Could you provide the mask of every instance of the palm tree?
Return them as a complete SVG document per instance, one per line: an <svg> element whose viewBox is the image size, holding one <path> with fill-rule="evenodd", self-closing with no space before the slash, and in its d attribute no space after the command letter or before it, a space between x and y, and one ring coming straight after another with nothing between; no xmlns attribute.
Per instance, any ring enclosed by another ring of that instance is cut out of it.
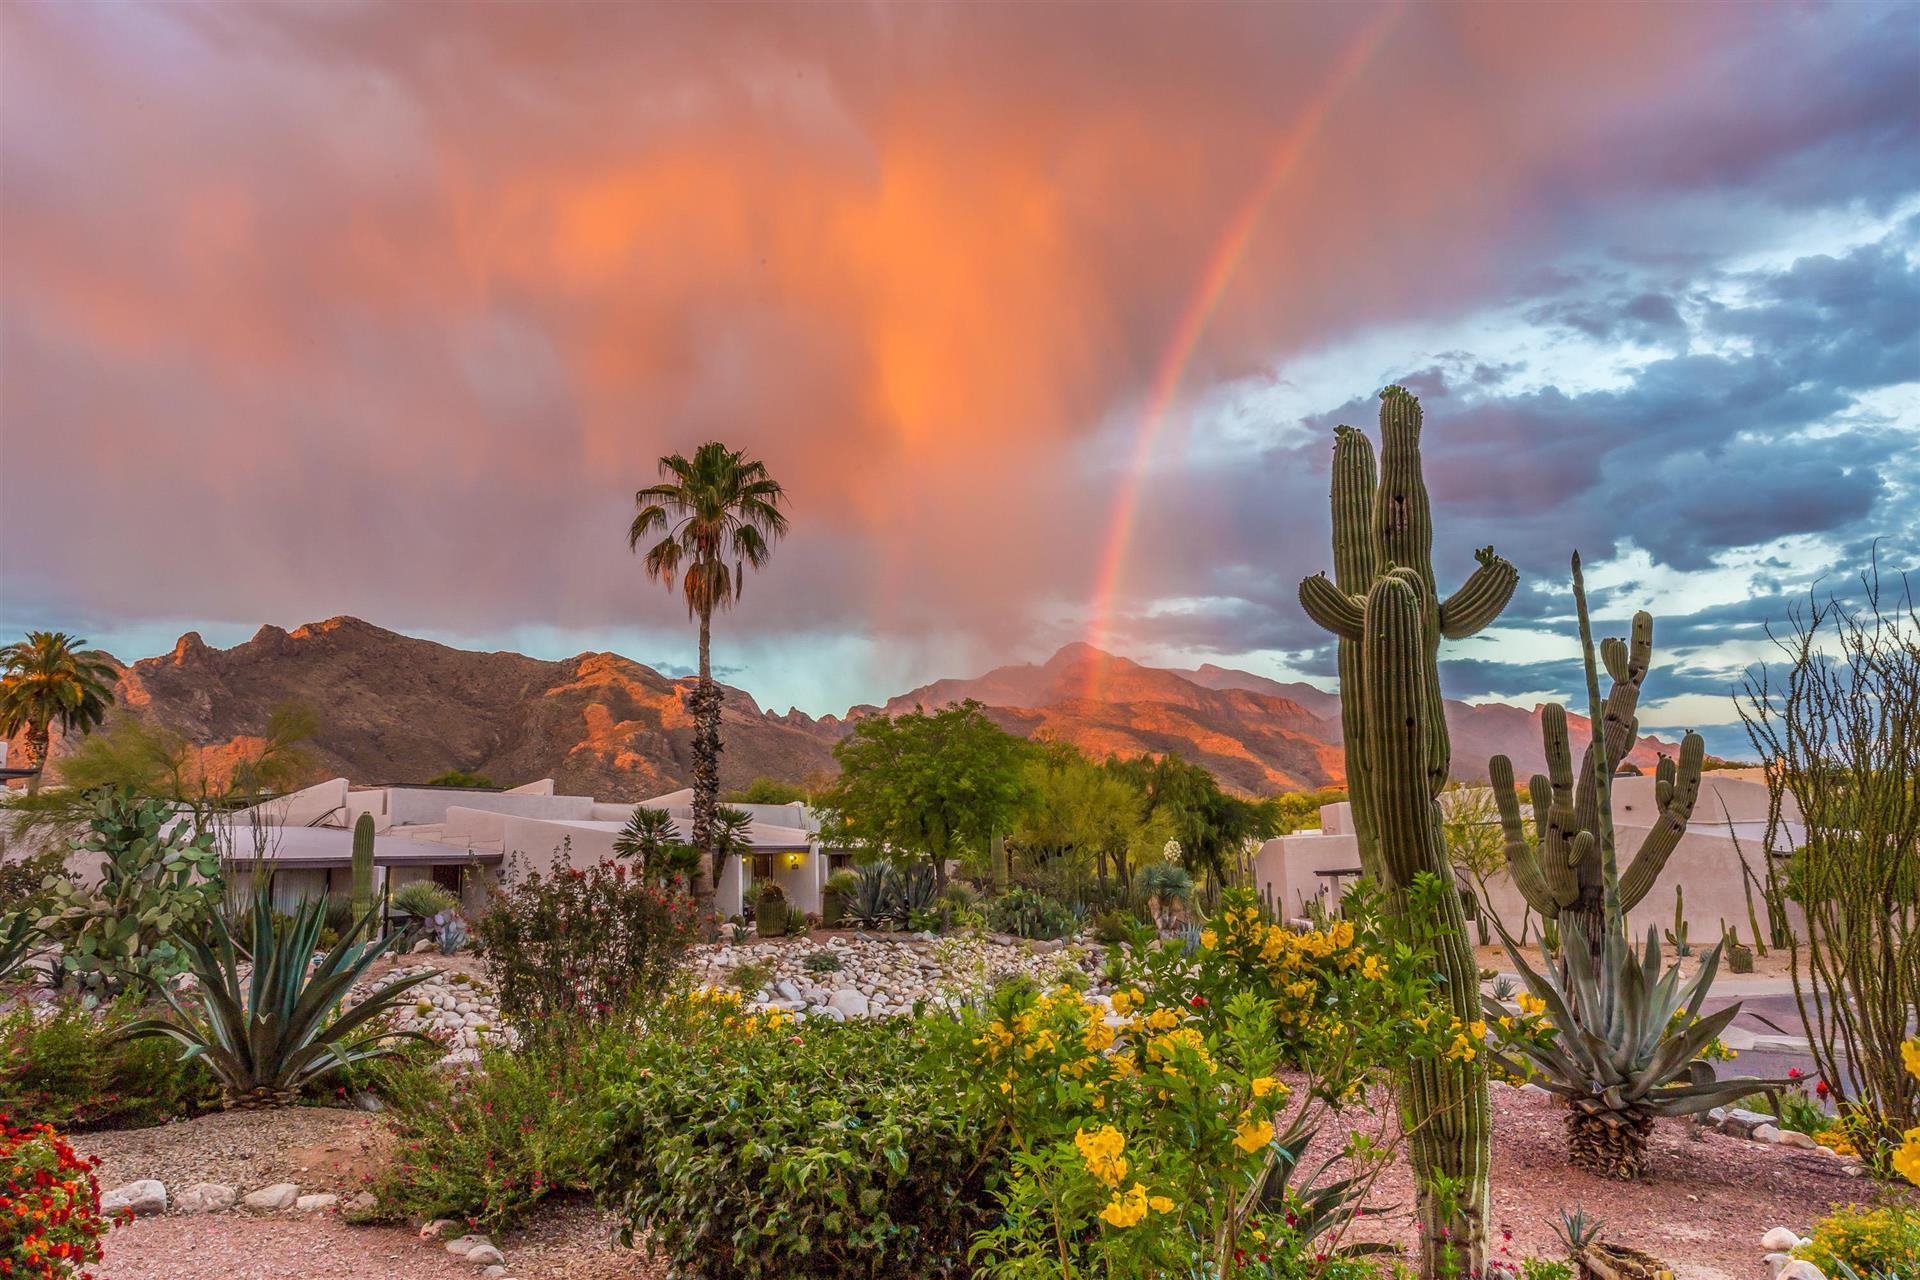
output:
<svg viewBox="0 0 1920 1280"><path fill-rule="evenodd" d="M667 810L636 805L628 821L614 841L613 850L616 856L631 860L647 878L665 878L668 849L678 846L676 822Z"/></svg>
<svg viewBox="0 0 1920 1280"><path fill-rule="evenodd" d="M105 652L84 649L86 642L62 632L28 632L26 639L0 650L0 734L10 737L24 727L27 768L43 769L49 750L51 725L57 721L64 733L85 732L100 724L114 700L113 687L118 676ZM38 776L29 780L29 790L37 790Z"/></svg>
<svg viewBox="0 0 1920 1280"><path fill-rule="evenodd" d="M739 599L747 567L762 568L770 558L772 543L787 531L787 519L779 509L786 496L764 464L718 442L706 442L689 458L674 453L659 459L661 482L636 492L637 513L629 529L629 549L637 551L644 540L659 535L643 556L646 573L684 595L690 616L699 620L699 675L688 705L695 722L692 839L705 856L694 889L705 917L726 858L717 825L721 692L711 679L711 616Z"/></svg>

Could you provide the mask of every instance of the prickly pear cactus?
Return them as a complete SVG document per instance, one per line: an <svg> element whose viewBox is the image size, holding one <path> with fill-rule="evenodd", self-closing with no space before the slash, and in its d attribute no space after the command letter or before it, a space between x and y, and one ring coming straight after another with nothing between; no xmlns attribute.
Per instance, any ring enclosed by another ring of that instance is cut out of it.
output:
<svg viewBox="0 0 1920 1280"><path fill-rule="evenodd" d="M1389 909L1405 910L1408 888L1421 873L1451 878L1437 796L1448 778L1451 750L1436 673L1439 642L1471 636L1497 618L1517 586L1517 571L1487 547L1477 553L1478 567L1455 593L1441 599L1432 568L1432 522L1420 457L1421 410L1416 396L1395 385L1381 392L1379 473L1363 433L1344 425L1337 431L1332 492L1334 579L1319 574L1302 582L1299 598L1311 619L1338 638L1347 778L1364 868L1384 887ZM1401 1104L1409 1124L1423 1230L1421 1267L1424 1277L1479 1275L1485 1268L1490 1133L1485 1063L1477 1058L1414 1064ZM1445 895L1440 963L1453 1016L1465 1025L1481 1016L1478 971L1458 896Z"/></svg>

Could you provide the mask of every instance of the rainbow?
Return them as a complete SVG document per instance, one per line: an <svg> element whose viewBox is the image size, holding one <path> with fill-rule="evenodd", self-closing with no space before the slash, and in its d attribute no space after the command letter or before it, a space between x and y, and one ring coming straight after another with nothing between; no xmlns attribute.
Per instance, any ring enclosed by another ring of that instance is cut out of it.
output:
<svg viewBox="0 0 1920 1280"><path fill-rule="evenodd" d="M1253 240L1268 204L1296 169L1298 161L1336 103L1360 76L1403 8L1397 3L1382 8L1359 29L1318 93L1306 105L1280 138L1264 175L1231 217L1178 321L1151 383L1130 459L1113 506L1094 587L1087 641L1100 651L1107 648L1119 589L1129 552L1148 463L1168 421L1189 364L1226 289ZM1088 695L1096 696L1103 672L1102 664L1093 664Z"/></svg>

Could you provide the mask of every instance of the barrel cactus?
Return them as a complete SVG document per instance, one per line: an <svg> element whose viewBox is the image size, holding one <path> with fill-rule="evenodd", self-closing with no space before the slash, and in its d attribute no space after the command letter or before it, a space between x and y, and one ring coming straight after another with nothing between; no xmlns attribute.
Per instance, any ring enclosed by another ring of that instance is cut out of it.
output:
<svg viewBox="0 0 1920 1280"><path fill-rule="evenodd" d="M1379 471L1365 434L1344 425L1336 433L1332 494L1334 578L1319 574L1302 582L1299 596L1308 616L1338 639L1347 778L1363 868L1385 888L1388 909L1403 913L1416 876L1452 877L1437 798L1450 770L1450 743L1439 690L1437 662L1439 640L1467 638L1494 621L1514 593L1518 572L1489 547L1476 553L1478 566L1457 591L1441 599L1432 567L1432 522L1420 457L1421 408L1416 396L1392 385L1381 392ZM1489 1162L1489 1107L1484 1062L1455 1059L1413 1063L1401 1102L1409 1122L1422 1228L1421 1272L1427 1276L1478 1274L1485 1266ZM1478 972L1460 900L1445 894L1438 961L1452 1015L1464 1025L1481 1017Z"/></svg>

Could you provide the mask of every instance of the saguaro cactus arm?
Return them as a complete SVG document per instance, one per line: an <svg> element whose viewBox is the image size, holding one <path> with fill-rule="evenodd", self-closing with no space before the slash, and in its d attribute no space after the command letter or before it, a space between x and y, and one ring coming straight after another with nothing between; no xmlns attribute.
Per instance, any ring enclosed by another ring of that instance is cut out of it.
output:
<svg viewBox="0 0 1920 1280"><path fill-rule="evenodd" d="M1302 580L1299 590L1300 603L1311 620L1343 641L1360 641L1363 630L1363 602L1345 593L1323 574L1317 574Z"/></svg>
<svg viewBox="0 0 1920 1280"><path fill-rule="evenodd" d="M1538 855L1527 835L1519 804L1511 761L1504 754L1491 758L1489 765L1490 782L1504 835L1504 850L1510 877L1528 904L1548 920L1556 917L1562 904L1560 893L1549 880L1543 848ZM1554 883L1571 880L1568 868L1562 865L1554 867Z"/></svg>
<svg viewBox="0 0 1920 1280"><path fill-rule="evenodd" d="M1697 733L1689 732L1683 739L1678 765L1663 754L1657 770L1656 795L1660 817L1642 840L1628 868L1620 876L1621 910L1630 910L1647 896L1685 832L1698 798L1704 761L1704 742Z"/></svg>
<svg viewBox="0 0 1920 1280"><path fill-rule="evenodd" d="M1478 566L1460 588L1439 605L1439 626L1441 634L1447 639L1463 639L1476 633L1495 620L1510 600L1517 586L1518 574L1513 565L1495 554L1493 547L1488 546L1475 553Z"/></svg>

